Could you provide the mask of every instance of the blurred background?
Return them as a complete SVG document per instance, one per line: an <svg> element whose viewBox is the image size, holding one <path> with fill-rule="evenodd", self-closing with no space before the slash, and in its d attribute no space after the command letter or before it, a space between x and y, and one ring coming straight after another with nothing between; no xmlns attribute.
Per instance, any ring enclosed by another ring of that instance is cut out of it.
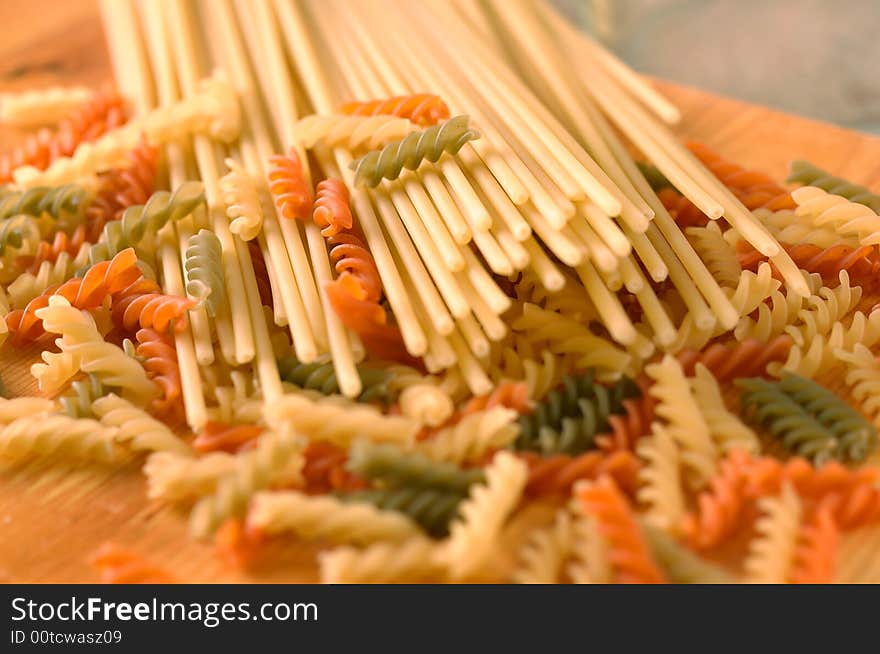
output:
<svg viewBox="0 0 880 654"><path fill-rule="evenodd" d="M553 0L569 16L639 71L688 85L864 131L880 134L880 37L880 0Z"/></svg>

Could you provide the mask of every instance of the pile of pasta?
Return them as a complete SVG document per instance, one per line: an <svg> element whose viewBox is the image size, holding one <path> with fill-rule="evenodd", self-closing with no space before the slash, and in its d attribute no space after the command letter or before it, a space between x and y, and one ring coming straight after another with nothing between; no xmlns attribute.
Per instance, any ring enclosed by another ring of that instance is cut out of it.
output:
<svg viewBox="0 0 880 654"><path fill-rule="evenodd" d="M273 549L316 541L321 579L328 582L713 583L725 582L804 583L880 579L878 459L880 311L864 305L880 269L880 196L800 160L785 183L738 166L702 144L681 144L671 131L679 112L642 79L540 1L512 0L350 3L342 0L105 0L102 11L118 89L56 88L0 97L0 119L30 132L21 146L0 158L0 334L3 358L35 346L32 393L0 400L0 462L13 467L40 457L115 467L142 460L149 501L180 507L194 539L212 541L227 564L245 569ZM136 552L108 543L92 559L105 582L172 581L175 576Z"/></svg>

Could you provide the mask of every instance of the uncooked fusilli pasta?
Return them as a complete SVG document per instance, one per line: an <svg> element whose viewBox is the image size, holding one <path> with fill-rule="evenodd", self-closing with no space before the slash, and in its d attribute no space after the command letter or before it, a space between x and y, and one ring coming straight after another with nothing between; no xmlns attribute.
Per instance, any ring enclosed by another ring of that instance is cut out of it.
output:
<svg viewBox="0 0 880 654"><path fill-rule="evenodd" d="M355 184L371 187L376 187L383 179L396 180L403 169L414 170L424 161L435 162L446 152L454 155L469 141L479 138L479 133L468 126L469 116L461 115L420 132L413 132L402 140L388 144L380 150L374 150L351 164L351 168L355 171Z"/></svg>

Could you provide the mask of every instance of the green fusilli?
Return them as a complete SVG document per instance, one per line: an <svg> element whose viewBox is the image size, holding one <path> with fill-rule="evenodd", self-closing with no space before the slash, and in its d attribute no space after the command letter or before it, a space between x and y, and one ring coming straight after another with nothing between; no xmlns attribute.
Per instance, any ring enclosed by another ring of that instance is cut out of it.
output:
<svg viewBox="0 0 880 654"><path fill-rule="evenodd" d="M857 411L830 390L812 380L792 374L786 374L777 385L784 392L833 433L837 439L840 457L846 460L857 462L863 460L877 448L878 440L877 429Z"/></svg>
<svg viewBox="0 0 880 654"><path fill-rule="evenodd" d="M57 218L72 214L81 214L86 206L87 191L79 185L73 184L67 184L59 187L36 187L23 191L13 189L8 186L0 187L0 219L5 219L16 215L23 214L38 217L45 213Z"/></svg>
<svg viewBox="0 0 880 654"><path fill-rule="evenodd" d="M153 236L170 221L176 221L190 214L199 206L205 202L204 188L201 182L187 181L180 185L172 192L162 190L154 192L144 205L134 205L126 209L121 220L107 223L103 231L100 241L91 247L89 254L89 263L91 264L110 259L121 250L137 245L149 235ZM83 274L86 269L81 269L77 274Z"/></svg>
<svg viewBox="0 0 880 654"><path fill-rule="evenodd" d="M755 423L765 426L774 437L780 440L786 448L796 454L812 460L817 466L837 455L839 449L836 435L781 389L778 383L774 383L758 378L740 379L735 382L743 391L740 401L744 414Z"/></svg>
<svg viewBox="0 0 880 654"><path fill-rule="evenodd" d="M320 392L325 395L336 395L341 393L334 367L332 362L315 362L307 364L301 362L294 357L287 357L276 361L282 380L303 388ZM357 371L362 383L363 390L356 400L369 403L376 402L387 404L394 400L394 394L388 386L395 374L384 369L358 366Z"/></svg>
<svg viewBox="0 0 880 654"><path fill-rule="evenodd" d="M358 441L353 444L349 452L347 466L353 473L370 480L383 482L386 486L430 488L466 493L472 484L485 482L485 476L480 468L463 469L452 463L436 462L421 453L406 453L393 445L372 443L365 441Z"/></svg>
<svg viewBox="0 0 880 654"><path fill-rule="evenodd" d="M561 388L549 393L531 415L522 415L519 420L521 431L514 447L519 450L532 450L546 453L560 453L577 454L590 448L593 443L593 437L608 427L608 416L622 411L622 400L639 395L639 390L631 378L623 377L610 388L594 382L594 373L591 371L580 377L566 376Z"/></svg>
<svg viewBox="0 0 880 654"><path fill-rule="evenodd" d="M396 180L403 169L414 170L425 160L436 163L446 151L454 155L469 141L479 138L479 133L468 126L469 116L461 115L422 131L411 133L401 140L391 143L379 150L374 150L349 164L355 172L355 185L371 187L375 187L384 179Z"/></svg>
<svg viewBox="0 0 880 654"><path fill-rule="evenodd" d="M448 535L451 522L457 517L459 506L466 496L461 493L434 488L413 487L358 491L340 496L343 501L369 503L385 511L395 511L406 515L433 537L442 538Z"/></svg>
<svg viewBox="0 0 880 654"><path fill-rule="evenodd" d="M31 216L24 214L14 216L0 222L0 256L5 255L7 248L16 249L22 248L24 244L30 241L35 241L40 239L40 230L37 221Z"/></svg>
<svg viewBox="0 0 880 654"><path fill-rule="evenodd" d="M844 178L832 175L808 161L802 160L796 160L791 163L791 172L785 182L792 183L800 183L804 185L820 188L832 194L844 197L852 201L869 207L874 211L880 213L880 195L873 193L866 187L852 183Z"/></svg>

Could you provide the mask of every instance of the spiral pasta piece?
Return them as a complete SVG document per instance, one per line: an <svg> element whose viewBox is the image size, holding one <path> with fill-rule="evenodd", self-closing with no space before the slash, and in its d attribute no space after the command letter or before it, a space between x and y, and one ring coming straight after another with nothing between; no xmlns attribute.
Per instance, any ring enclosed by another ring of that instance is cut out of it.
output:
<svg viewBox="0 0 880 654"><path fill-rule="evenodd" d="M519 418L520 434L516 443L517 449L528 449L550 453L562 453L577 454L593 446L596 434L608 428L608 416L622 410L622 399L638 394L638 389L633 380L623 377L609 389L595 382L591 371L579 378L565 377L562 388L548 394L544 401L536 406L534 412Z"/></svg>
<svg viewBox="0 0 880 654"><path fill-rule="evenodd" d="M326 238L335 236L343 229L351 229L353 222L352 214L349 204L349 193L342 179L333 178L322 180L317 186L312 216L314 221L321 229L322 235Z"/></svg>
<svg viewBox="0 0 880 654"><path fill-rule="evenodd" d="M688 239L712 275L720 285L734 288L738 285L742 270L741 262L737 259L737 253L725 240L716 222L711 222L704 227L690 227L685 230Z"/></svg>
<svg viewBox="0 0 880 654"><path fill-rule="evenodd" d="M202 228L198 233L191 236L185 253L184 268L186 272L186 294L203 305L211 316L216 315L217 309L225 300L225 277L222 264L222 248L219 238L212 232Z"/></svg>
<svg viewBox="0 0 880 654"><path fill-rule="evenodd" d="M857 236L862 245L874 245L880 243L880 216L870 208L837 195L830 194L819 188L806 186L792 191L792 196L797 204L796 214L808 218L815 226L828 226L844 236Z"/></svg>
<svg viewBox="0 0 880 654"><path fill-rule="evenodd" d="M874 467L850 469L835 461L831 461L817 468L802 458L792 458L785 462L770 458L752 460L748 470L749 491L756 496L778 493L784 482L791 483L801 497L814 503L818 506L827 506L841 530L851 530L880 520L880 490L877 485L880 474Z"/></svg>
<svg viewBox="0 0 880 654"><path fill-rule="evenodd" d="M296 385L304 389L316 391L325 395L335 395L341 393L333 362L318 361L307 364L301 362L294 357L286 357L277 361L279 372L283 381ZM361 402L387 404L392 398L390 383L394 374L382 368L376 368L360 365L357 370L363 389L357 400Z"/></svg>
<svg viewBox="0 0 880 654"><path fill-rule="evenodd" d="M49 399L34 397L20 397L9 399L0 396L0 425L5 425L19 418L32 416L38 414L45 414L53 412L57 409L55 402Z"/></svg>
<svg viewBox="0 0 880 654"><path fill-rule="evenodd" d="M204 187L201 182L187 181L179 185L173 192L163 191L155 191L144 205L128 206L120 220L107 223L102 233L101 240L90 248L89 259L92 264L111 258L123 249L138 245L148 237L153 237L169 222L176 221L189 215L198 207L205 203Z"/></svg>
<svg viewBox="0 0 880 654"><path fill-rule="evenodd" d="M718 545L741 525L746 508L753 497L750 492L750 477L753 460L747 452L734 450L726 457L720 461L718 473L709 480L708 488L697 496L697 509L683 518L681 529L692 547L699 549L708 549Z"/></svg>
<svg viewBox="0 0 880 654"><path fill-rule="evenodd" d="M460 416L500 406L513 409L518 413L530 413L534 408L534 404L530 398L528 386L525 382L505 381L498 384L492 392L486 395L471 398L462 408L460 412Z"/></svg>
<svg viewBox="0 0 880 654"><path fill-rule="evenodd" d="M812 377L823 371L831 370L837 362L835 351L842 349L852 349L858 342L870 348L880 340L880 311L874 310L867 316L861 312L855 312L848 327L844 327L842 321L831 324L830 333L825 334L818 331L814 322L795 327L790 327L786 330L796 338L796 343L790 350L788 359L782 364L772 363L767 370L776 376L785 371L795 373L805 377Z"/></svg>
<svg viewBox="0 0 880 654"><path fill-rule="evenodd" d="M114 394L109 394L94 401L92 407L93 412L103 425L117 429L116 442L123 443L131 450L137 452L149 452L166 451L184 454L190 452L190 448L163 423L153 418L141 409Z"/></svg>
<svg viewBox="0 0 880 654"><path fill-rule="evenodd" d="M194 507L190 516L190 531L198 538L204 538L215 531L223 521L231 517L244 517L250 498L257 492L268 488L298 485L302 483L302 445L299 439L291 433L283 434L269 432L261 438L256 448L243 459L235 470L218 482L215 492L199 501Z"/></svg>
<svg viewBox="0 0 880 654"><path fill-rule="evenodd" d="M331 496L310 496L294 491L267 492L258 493L252 498L246 521L247 528L260 530L269 535L291 532L304 538L313 539L319 538L342 543L367 544L378 541L403 542L421 535L418 526L408 518L397 512L383 511L367 503L344 503Z"/></svg>
<svg viewBox="0 0 880 654"><path fill-rule="evenodd" d="M397 96L363 102L351 102L343 104L339 110L344 114L359 116L369 116L390 115L408 119L414 123L429 125L448 119L450 114L447 106L439 96L428 94L412 94L414 95Z"/></svg>
<svg viewBox="0 0 880 654"><path fill-rule="evenodd" d="M149 292L147 293L133 293L120 298L112 305L112 313L115 324L126 331L133 332L139 328L152 329L163 332L173 326L174 330L179 332L186 328L187 322L187 312L198 304L195 301L183 296L175 296Z"/></svg>
<svg viewBox="0 0 880 654"><path fill-rule="evenodd" d="M368 485L367 481L349 471L346 465L348 458L347 450L328 442L314 441L307 444L304 453L304 463L302 472L304 480L305 491L310 494L327 493L333 491L349 491L365 489Z"/></svg>
<svg viewBox="0 0 880 654"><path fill-rule="evenodd" d="M155 413L161 416L172 417L180 413L182 398L182 384L176 349L174 342L169 336L151 329L141 329L136 332L137 345L135 349L136 354L141 360L147 375L159 389L160 395L157 399L153 400L152 407Z"/></svg>
<svg viewBox="0 0 880 654"><path fill-rule="evenodd" d="M787 327L786 332L792 336L797 345L803 345L816 335L826 334L859 303L862 295L862 288L858 286L851 286L847 272L842 270L839 274L839 285L833 289L826 287L821 288L817 294L807 298L806 303L811 306L800 311L798 315L801 324Z"/></svg>
<svg viewBox="0 0 880 654"><path fill-rule="evenodd" d="M18 462L36 456L59 454L85 461L93 461L106 463L118 459L118 451L113 447L118 431L91 419L78 419L59 414L38 414L18 418L7 423L0 430L0 460Z"/></svg>
<svg viewBox="0 0 880 654"><path fill-rule="evenodd" d="M93 91L85 86L52 86L47 88L31 89L16 93L0 93L0 122L10 126L25 128L55 123L73 110L87 102L93 95Z"/></svg>
<svg viewBox="0 0 880 654"><path fill-rule="evenodd" d="M880 263L877 259L876 247L872 245L853 247L845 243L837 243L825 248L808 243L791 244L780 242L780 244L800 269L821 275L826 284L836 282L841 271L846 271L854 282L864 285L874 285ZM749 244L740 240L737 244L737 258L743 268L752 270L766 258ZM778 270L773 266L774 277L781 279Z"/></svg>
<svg viewBox="0 0 880 654"><path fill-rule="evenodd" d="M570 555L570 562L566 569L567 576L575 584L607 584L612 582L613 572L609 559L608 544L605 538L599 533L594 519L584 515L581 503L573 499L570 508L575 517L572 526L572 539Z"/></svg>
<svg viewBox="0 0 880 654"><path fill-rule="evenodd" d="M352 162L350 166L355 172L355 185L361 186L376 187L383 179L396 180L403 169L416 170L423 161L436 162L446 152L454 155L469 141L479 139L479 133L468 126L469 116L461 115L420 132L413 132L401 140L387 145L380 150L375 150Z"/></svg>
<svg viewBox="0 0 880 654"><path fill-rule="evenodd" d="M772 210L794 208L795 204L790 193L765 174L748 170L723 158L704 144L695 142L687 143L688 148L722 183L729 188L748 209L753 210L760 208L766 208Z"/></svg>
<svg viewBox="0 0 880 654"><path fill-rule="evenodd" d="M263 209L256 183L254 179L242 164L231 158L226 158L225 163L229 171L219 179L220 194L226 207L225 211L230 221L229 230L245 241L252 241L261 231L264 219Z"/></svg>
<svg viewBox="0 0 880 654"><path fill-rule="evenodd" d="M419 442L414 447L415 451L421 453L435 461L448 462L460 464L480 460L490 452L507 447L515 440L518 430L515 422L516 412L500 407L494 407L485 410L468 414L455 424L441 429L431 434L429 438Z"/></svg>
<svg viewBox="0 0 880 654"><path fill-rule="evenodd" d="M330 247L329 256L339 277L339 284L343 286L359 300L374 303L380 301L382 290L382 284L375 261L366 244L359 236L349 232L342 232L328 238L328 243Z"/></svg>
<svg viewBox="0 0 880 654"><path fill-rule="evenodd" d="M822 505L804 521L801 528L795 553L795 558L790 577L791 583L802 584L825 584L833 582L836 574L839 539L839 532L829 505Z"/></svg>
<svg viewBox="0 0 880 654"><path fill-rule="evenodd" d="M249 424L229 424L218 421L208 420L192 444L194 449L199 452L212 452L220 450L230 452L236 452L246 450L252 447L262 435L265 430L264 426Z"/></svg>
<svg viewBox="0 0 880 654"><path fill-rule="evenodd" d="M55 261L43 261L35 272L25 272L9 285L8 290L12 307L22 308L33 299L42 294L51 287L60 285L70 278L76 271L88 265L89 246L85 244L73 255L63 251L59 253Z"/></svg>
<svg viewBox="0 0 880 654"><path fill-rule="evenodd" d="M74 381L66 393L58 398L62 413L74 418L94 418L92 405L95 400L107 394L108 390L97 375L91 373L84 379Z"/></svg>
<svg viewBox="0 0 880 654"><path fill-rule="evenodd" d="M58 185L89 177L103 170L125 164L126 155L143 140L157 146L173 141L183 140L193 134L204 134L225 142L231 142L238 136L241 125L240 109L236 93L228 83L218 78L212 78L201 81L198 92L174 104L160 107L138 117L124 125L106 131L94 141L79 143L69 156L58 158L42 171L39 166L21 165L14 170L15 183L25 187Z"/></svg>
<svg viewBox="0 0 880 654"><path fill-rule="evenodd" d="M60 120L54 133L47 129L42 129L27 138L24 143L9 154L0 157L0 182L12 181L15 170L23 166L28 166L38 171L47 169L53 162L71 156L81 143L91 141L127 122L127 113L124 100L113 91L100 91L75 108ZM58 184L33 184L30 186L52 186Z"/></svg>
<svg viewBox="0 0 880 654"><path fill-rule="evenodd" d="M25 308L10 312L6 318L7 325L12 335L12 342L16 347L37 339L44 333L42 322L38 317L37 312L48 305L50 296L64 297L74 308L88 310L95 309L108 299L113 297L133 284L143 279L143 275L137 264L137 256L131 247L119 252L109 261L102 261L90 266L82 277L70 279L58 287L30 301Z"/></svg>
<svg viewBox="0 0 880 654"><path fill-rule="evenodd" d="M851 351L841 349L835 350L835 356L840 360L846 363L848 370L845 378L846 384L851 388L851 396L858 404L861 411L868 416L872 417L875 427L880 425L880 366L875 355L863 344L857 343Z"/></svg>
<svg viewBox="0 0 880 654"><path fill-rule="evenodd" d="M497 361L490 360L488 373L495 383L502 383L502 380L523 380L526 385L528 398L532 400L540 400L555 387L559 385L565 372L561 364L563 357L556 356L548 350L542 351L540 361L519 354L513 347L493 348Z"/></svg>
<svg viewBox="0 0 880 654"><path fill-rule="evenodd" d="M710 371L719 383L742 377L766 375L768 365L774 362L785 361L792 346L792 337L786 334L778 336L765 343L753 338L746 339L739 343L714 343L701 351L685 350L676 355L686 375L692 375L697 365L701 365Z"/></svg>
<svg viewBox="0 0 880 654"><path fill-rule="evenodd" d="M175 578L164 569L148 561L138 554L109 542L103 544L91 558L90 562L98 570L101 584L169 584L176 583Z"/></svg>
<svg viewBox="0 0 880 654"><path fill-rule="evenodd" d="M791 164L789 177L785 181L789 183L797 183L807 186L819 188L829 193L844 197L851 201L870 207L874 212L880 212L880 196L872 192L867 188L853 183L841 177L835 176L825 171L808 161L802 160L794 160Z"/></svg>
<svg viewBox="0 0 880 654"><path fill-rule="evenodd" d="M564 571L564 567L571 549L573 539L572 520L570 512L566 509L560 509L557 513L553 524L546 528L535 530L519 552L519 564L512 576L513 582L523 584L549 584L558 583Z"/></svg>
<svg viewBox="0 0 880 654"><path fill-rule="evenodd" d="M8 254L8 250L26 250L31 242L35 247L42 237L39 224L35 218L26 214L20 214L7 219L0 222L0 257ZM0 259L0 264L4 263Z"/></svg>
<svg viewBox="0 0 880 654"><path fill-rule="evenodd" d="M669 433L679 446L682 465L687 469L689 485L700 488L715 474L718 451L711 437L709 428L698 406L691 393L689 384L682 367L677 360L670 355L665 355L660 362L646 366L645 371L654 382L649 391L657 401L656 410L657 417L663 420L668 425Z"/></svg>
<svg viewBox="0 0 880 654"><path fill-rule="evenodd" d="M448 567L451 578L457 580L469 578L482 568L491 556L493 548L504 523L519 501L526 483L527 471L525 464L508 452L499 452L485 470L486 484L476 484L471 488L470 495L459 507L460 519L453 522L450 528L450 534L440 555Z"/></svg>
<svg viewBox="0 0 880 654"><path fill-rule="evenodd" d="M830 430L838 441L839 455L846 460L858 462L863 460L878 448L878 435L875 427L868 422L862 415L836 394L823 386L811 380L792 374L786 374L778 383L778 387Z"/></svg>
<svg viewBox="0 0 880 654"><path fill-rule="evenodd" d="M650 435L640 441L637 450L639 455L645 462L639 473L640 486L637 495L639 502L647 507L644 515L647 522L655 527L668 531L672 531L678 528L685 513L685 499L680 470L680 452L675 440L661 424L655 422Z"/></svg>
<svg viewBox="0 0 880 654"><path fill-rule="evenodd" d="M617 583L664 583L664 576L653 560L645 539L624 496L610 478L604 476L593 482L585 482L575 489L575 494L582 507L584 514L593 518L596 522L598 531L607 541L609 548L608 556L613 569L614 579Z"/></svg>
<svg viewBox="0 0 880 654"><path fill-rule="evenodd" d="M596 368L599 381L614 380L632 369L633 357L608 340L591 332L588 327L574 320L569 319L526 302L523 306L523 314L512 321L510 327L515 333L521 333L539 350L545 346L551 353L570 356L575 369Z"/></svg>
<svg viewBox="0 0 880 654"><path fill-rule="evenodd" d="M38 379L41 389L48 392L57 388L79 370L88 373L95 372L105 385L118 387L133 399L145 402L155 397L156 390L140 363L126 355L122 349L111 343L105 342L91 316L71 306L67 300L60 296L51 296L47 307L37 310L37 317L43 321L43 327L48 332L62 335L55 343L62 349L60 355L45 351L42 356L45 364L35 364L31 367L32 375Z"/></svg>
<svg viewBox="0 0 880 654"><path fill-rule="evenodd" d="M373 481L379 481L388 486L400 486L412 488L432 488L465 494L474 483L482 483L485 479L481 469L463 469L453 463L445 462L437 462L417 452L407 453L392 445L370 443L366 441L357 441L350 447L347 465L349 470L360 477Z"/></svg>
<svg viewBox="0 0 880 654"><path fill-rule="evenodd" d="M642 523L642 530L651 551L652 557L658 564L670 583L693 584L709 584L732 583L732 578L726 571L714 564L702 559L698 555L682 545L666 532L651 525Z"/></svg>
<svg viewBox="0 0 880 654"><path fill-rule="evenodd" d="M131 206L145 204L155 190L157 170L158 149L143 141L127 153L129 166L114 168L98 174L99 187L93 200L86 210L87 241L93 242L97 241L105 225L109 222L121 219L126 209Z"/></svg>
<svg viewBox="0 0 880 654"><path fill-rule="evenodd" d="M448 535L450 522L457 517L464 495L456 491L436 487L405 486L353 491L339 496L345 502L369 503L384 511L394 511L407 516L432 538L439 539Z"/></svg>
<svg viewBox="0 0 880 654"><path fill-rule="evenodd" d="M651 554L671 583L676 584L729 584L734 582L730 575L722 568L701 558L697 553L690 550L664 531L648 524L642 523L642 530L651 550Z"/></svg>
<svg viewBox="0 0 880 654"><path fill-rule="evenodd" d="M728 292L729 299L741 317L750 314L774 292L780 287L780 281L773 279L773 270L769 263L764 262L759 264L756 272L746 269L742 271L739 282L735 290Z"/></svg>
<svg viewBox="0 0 880 654"><path fill-rule="evenodd" d="M650 425L654 420L656 402L647 390L648 384L642 382L639 386L643 389L641 397L624 399L622 403L622 413L608 416L608 421L611 431L607 433L597 435L595 441L599 449L609 453L622 450L634 450L638 439L650 432Z"/></svg>
<svg viewBox="0 0 880 654"><path fill-rule="evenodd" d="M699 363L695 366L693 377L688 380L694 397L709 427L711 436L724 454L734 450L741 450L754 454L760 451L760 443L755 432L741 422L737 416L729 411L725 405L721 390L715 377L703 364Z"/></svg>
<svg viewBox="0 0 880 654"><path fill-rule="evenodd" d="M281 432L285 427L294 429L311 440L325 440L347 448L357 437L376 442L385 442L403 444L411 443L420 427L417 422L403 416L385 416L373 407L352 402L340 397L323 397L312 399L288 393L278 401L265 407L266 422Z"/></svg>
<svg viewBox="0 0 880 654"><path fill-rule="evenodd" d="M783 484L781 496L761 498L757 503L762 514L755 524L756 535L749 546L749 552L744 565L747 577L751 583L787 583L793 566L802 515L802 506L797 494L790 484Z"/></svg>
<svg viewBox="0 0 880 654"><path fill-rule="evenodd" d="M321 115L316 114L300 119L294 127L295 138L306 148L312 148L320 142L328 147L344 147L350 150L355 150L362 147L373 149L379 148L390 142L401 139L411 132L417 130L418 126L406 118L389 115L361 116L339 114Z"/></svg>
<svg viewBox="0 0 880 654"><path fill-rule="evenodd" d="M419 361L408 353L400 329L395 325L388 324L388 317L383 307L376 301L365 300L358 297L366 292L360 281L350 274L346 274L337 279L324 285L324 290L333 309L345 326L357 333L366 349L377 358L400 363L411 366L419 365Z"/></svg>
<svg viewBox="0 0 880 654"><path fill-rule="evenodd" d="M306 220L310 218L313 201L311 189L306 179L302 164L295 150L291 150L288 155L274 155L269 160L269 167L267 175L268 185L278 211L279 215L287 219L295 219Z"/></svg>
<svg viewBox="0 0 880 654"><path fill-rule="evenodd" d="M743 391L741 398L741 404L746 415L750 420L765 426L774 437L779 439L786 448L801 456L809 458L818 465L838 455L839 447L834 433L814 415L782 389L779 385L760 379L739 379L736 383Z"/></svg>
<svg viewBox="0 0 880 654"><path fill-rule="evenodd" d="M804 306L804 298L786 288L785 294L777 290L771 292L767 302L758 305L756 317L745 316L741 317L734 330L734 337L739 341L745 341L751 338L763 342L768 342L775 337L780 336L788 326L796 322L798 314Z"/></svg>
<svg viewBox="0 0 880 654"><path fill-rule="evenodd" d="M23 257L19 260L22 266L26 266L28 271L32 273L38 273L45 262L54 263L65 253L68 257L76 256L86 246L86 225L80 225L70 235L63 231L56 232L52 240L44 239L39 242L33 256Z"/></svg>
<svg viewBox="0 0 880 654"><path fill-rule="evenodd" d="M21 191L10 190L5 187L0 187L0 220L4 220L12 216L22 214L39 217L45 213L56 219L72 215L80 215L84 212L88 199L87 191L81 186L74 184L69 184L57 187L36 187Z"/></svg>
<svg viewBox="0 0 880 654"><path fill-rule="evenodd" d="M798 216L794 210L788 209L772 212L766 209L759 209L752 212L756 219L763 223L775 238L781 243L806 243L826 248L839 243L843 243L851 247L859 247L860 243L856 237L845 237L830 227L814 225L808 217ZM725 235L725 240L734 244L739 238L734 229L729 231Z"/></svg>
<svg viewBox="0 0 880 654"><path fill-rule="evenodd" d="M517 299L524 303L534 304L545 310L556 312L583 322L598 321L599 316L584 286L572 277L565 275L565 284L561 289L554 291L547 290L535 274L527 269L521 273L520 278L514 286L513 291Z"/></svg>
<svg viewBox="0 0 880 654"><path fill-rule="evenodd" d="M241 459L230 454L219 452L212 453L196 458L167 451L161 451L150 455L145 464L143 470L147 479L148 489L147 496L151 499L160 499L170 502L183 502L213 493L219 481L235 471Z"/></svg>
<svg viewBox="0 0 880 654"><path fill-rule="evenodd" d="M420 536L416 536L399 543L375 542L362 549L346 546L323 552L319 556L319 564L322 583L339 584L392 583L406 583L442 579L444 575L444 569L437 556L438 546L429 539Z"/></svg>

